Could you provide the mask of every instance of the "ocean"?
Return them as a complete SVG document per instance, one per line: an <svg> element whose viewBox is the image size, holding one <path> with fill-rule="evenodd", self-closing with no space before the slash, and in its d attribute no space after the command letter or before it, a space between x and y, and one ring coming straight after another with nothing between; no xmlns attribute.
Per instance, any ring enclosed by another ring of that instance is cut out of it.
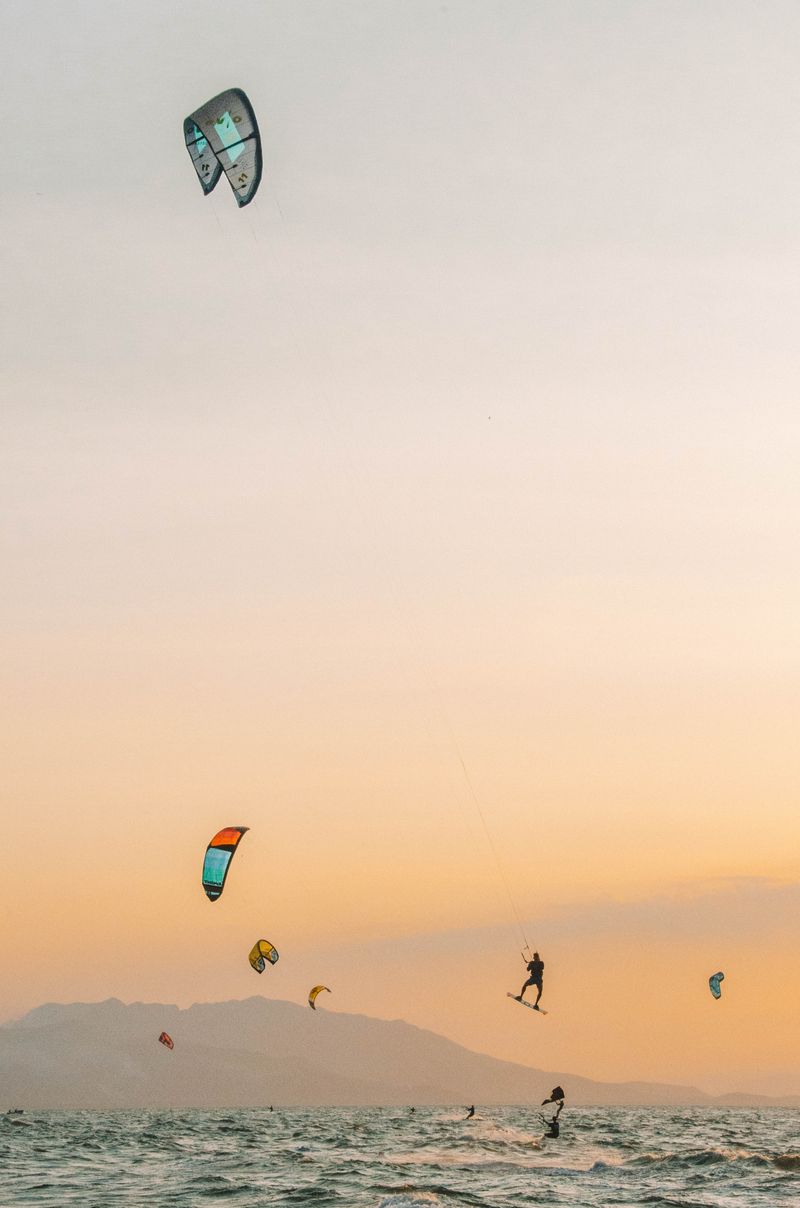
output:
<svg viewBox="0 0 800 1208"><path fill-rule="evenodd" d="M120 1205L185 1208L224 1203L243 1207L312 1205L316 1208L503 1208L534 1205L604 1208L608 1205L666 1205L675 1208L750 1208L800 1205L800 1111L777 1109L572 1108L566 1103L559 1140L545 1140L538 1110L516 1107L478 1109L474 1119L465 1121L466 1108L350 1108L72 1112L32 1111L0 1117L0 1207L81 1205L90 1208Z"/></svg>

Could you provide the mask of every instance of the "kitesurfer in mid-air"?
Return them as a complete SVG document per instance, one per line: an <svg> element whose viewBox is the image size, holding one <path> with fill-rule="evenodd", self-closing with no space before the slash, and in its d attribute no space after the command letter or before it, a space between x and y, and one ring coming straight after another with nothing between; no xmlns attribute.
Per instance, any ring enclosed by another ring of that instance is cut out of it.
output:
<svg viewBox="0 0 800 1208"><path fill-rule="evenodd" d="M526 964L527 969L530 975L527 981L522 986L520 993L517 997L518 1001L522 1002L526 989L530 986L535 986L538 991L536 1000L532 1005L536 1010L542 995L544 962L540 958L538 952L534 952L532 960Z"/></svg>

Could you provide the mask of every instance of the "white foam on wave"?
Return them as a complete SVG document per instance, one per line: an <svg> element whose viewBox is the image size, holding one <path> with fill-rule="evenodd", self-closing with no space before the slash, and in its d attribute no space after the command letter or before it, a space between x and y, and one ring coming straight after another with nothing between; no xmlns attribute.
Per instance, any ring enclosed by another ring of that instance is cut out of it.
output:
<svg viewBox="0 0 800 1208"><path fill-rule="evenodd" d="M431 1208L431 1206L441 1204L441 1200L433 1193L423 1192L402 1192L397 1194L393 1194L380 1201L378 1208Z"/></svg>
<svg viewBox="0 0 800 1208"><path fill-rule="evenodd" d="M525 1129L488 1120L477 1135L478 1139L490 1143L515 1144L539 1149L543 1148L541 1134L537 1136L532 1129Z"/></svg>

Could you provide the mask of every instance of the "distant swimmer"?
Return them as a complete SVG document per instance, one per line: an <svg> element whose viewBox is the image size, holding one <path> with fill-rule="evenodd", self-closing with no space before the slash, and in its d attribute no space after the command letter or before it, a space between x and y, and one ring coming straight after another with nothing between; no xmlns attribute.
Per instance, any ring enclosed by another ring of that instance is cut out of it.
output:
<svg viewBox="0 0 800 1208"><path fill-rule="evenodd" d="M475 1106L474 1104L469 1107L466 1119L471 1119L475 1114Z"/></svg>
<svg viewBox="0 0 800 1208"><path fill-rule="evenodd" d="M533 958L526 966L530 976L526 982L522 986L520 993L517 997L518 1001L522 1002L526 989L530 986L535 986L538 991L536 1000L532 1005L534 1009L538 1009L538 1005L542 995L544 962L540 958L538 952L533 952Z"/></svg>

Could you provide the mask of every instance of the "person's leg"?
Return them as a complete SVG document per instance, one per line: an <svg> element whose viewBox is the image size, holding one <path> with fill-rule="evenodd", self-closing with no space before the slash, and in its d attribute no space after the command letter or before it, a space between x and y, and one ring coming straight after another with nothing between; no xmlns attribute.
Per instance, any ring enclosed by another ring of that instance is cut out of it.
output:
<svg viewBox="0 0 800 1208"><path fill-rule="evenodd" d="M521 1001L528 986L535 984L530 977L523 985L521 989L520 993L517 997L519 1001Z"/></svg>
<svg viewBox="0 0 800 1208"><path fill-rule="evenodd" d="M543 987L542 982L536 983L538 991L536 1000L535 1001L534 1006L537 1006L542 995Z"/></svg>

